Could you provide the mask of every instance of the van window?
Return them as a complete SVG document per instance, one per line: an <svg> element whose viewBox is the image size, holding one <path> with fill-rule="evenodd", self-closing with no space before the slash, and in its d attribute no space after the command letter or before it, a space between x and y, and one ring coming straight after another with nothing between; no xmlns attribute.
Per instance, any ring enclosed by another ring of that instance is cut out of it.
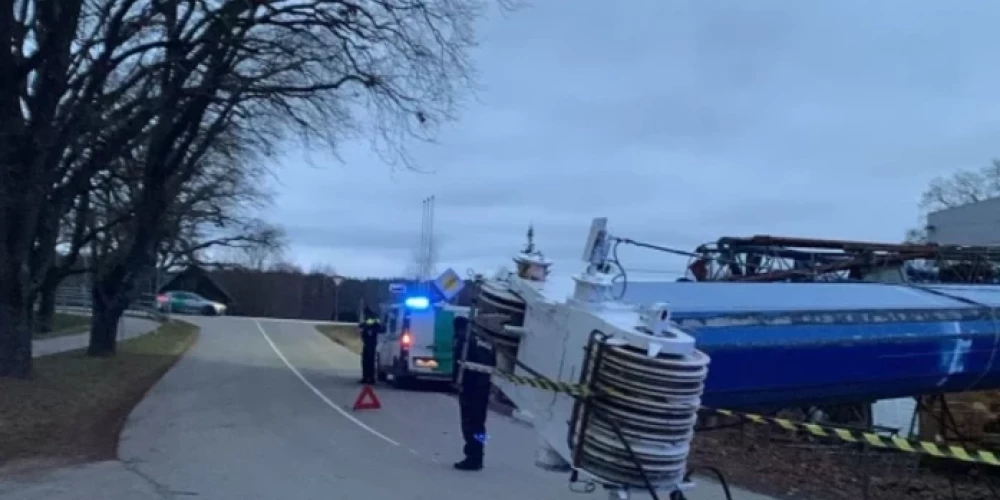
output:
<svg viewBox="0 0 1000 500"><path fill-rule="evenodd" d="M398 312L399 313L398 309L393 308L389 310L387 323L386 328L386 332L391 335L397 333Z"/></svg>

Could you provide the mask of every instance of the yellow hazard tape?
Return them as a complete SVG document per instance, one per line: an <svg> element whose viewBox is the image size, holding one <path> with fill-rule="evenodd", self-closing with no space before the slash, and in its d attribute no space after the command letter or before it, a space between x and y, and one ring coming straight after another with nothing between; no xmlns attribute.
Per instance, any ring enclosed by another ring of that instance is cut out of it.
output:
<svg viewBox="0 0 1000 500"><path fill-rule="evenodd" d="M555 381L543 378L529 377L520 376L494 369L488 366L470 362L463 362L463 366L467 369L478 372L489 373L507 380L517 385L522 385L552 392L563 393L578 396L588 396L590 392L586 386L571 383Z"/></svg>
<svg viewBox="0 0 1000 500"><path fill-rule="evenodd" d="M541 378L525 377L497 371L495 374L515 384L528 386L547 391L567 394L579 396L588 396L590 392L587 387L576 384L549 380Z"/></svg>
<svg viewBox="0 0 1000 500"><path fill-rule="evenodd" d="M924 441L913 441L894 436L885 437L875 433L858 431L754 414L704 407L699 410L730 417L741 418L753 423L762 424L773 424L790 431L803 431L814 436L833 439L848 443L865 444L875 448L896 450L901 452L927 455L943 459L951 459L966 462L987 464L993 466L1000 466L1000 457L990 451L970 450L957 446L949 445L941 445ZM514 384L528 386L547 391L587 397L591 392L586 386L534 377L525 377L503 372L480 364L465 362L464 367L473 371L493 374L509 381ZM605 394L615 395L617 394L604 390Z"/></svg>
<svg viewBox="0 0 1000 500"><path fill-rule="evenodd" d="M959 446L944 445L923 441L912 441L896 436L886 437L870 432L864 432L778 418L746 413L702 407L702 410L726 416L742 418L754 423L765 424L775 424L784 429L792 431L803 431L818 437L831 438L850 443L862 443L876 448L897 450L908 453L922 454L944 459L952 459L966 462L979 463L1000 467L1000 459L994 452L979 450L967 450Z"/></svg>

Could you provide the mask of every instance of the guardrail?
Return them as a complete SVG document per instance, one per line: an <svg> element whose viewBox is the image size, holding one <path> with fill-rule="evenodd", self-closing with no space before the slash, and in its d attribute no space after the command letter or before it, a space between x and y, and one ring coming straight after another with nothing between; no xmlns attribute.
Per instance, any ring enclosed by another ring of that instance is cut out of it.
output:
<svg viewBox="0 0 1000 500"><path fill-rule="evenodd" d="M56 309L60 311L89 315L92 309L92 302L89 290L74 289L59 289L56 294ZM155 294L143 294L139 299L129 304L125 312L125 316L138 317L163 323L169 319L169 314L163 312L156 308Z"/></svg>

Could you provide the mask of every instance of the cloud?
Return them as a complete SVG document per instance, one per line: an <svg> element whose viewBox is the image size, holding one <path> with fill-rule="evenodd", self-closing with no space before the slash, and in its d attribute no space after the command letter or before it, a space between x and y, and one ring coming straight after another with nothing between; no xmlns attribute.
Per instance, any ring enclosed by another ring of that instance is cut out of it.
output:
<svg viewBox="0 0 1000 500"><path fill-rule="evenodd" d="M868 2L723 1L719 2L636 0L623 4L578 0L571 9L558 2L538 2L514 15L489 17L481 23L482 46L475 54L484 89L434 145L413 145L412 152L427 174L391 170L362 142L345 145L339 161L323 153L290 152L279 168L281 197L270 217L288 228L296 260L328 262L347 274L396 274L405 268L419 239L421 199L436 195L436 225L442 266L494 268L521 246L527 226L534 223L541 247L562 266L574 268L592 216L608 216L614 233L688 249L724 235L772 234L896 241L916 219L916 201L930 177L981 165L996 156L1000 122L1000 72L993 60L1000 49L994 26L1000 5L986 2L946 5L928 0ZM685 260L631 249L626 256L635 268L678 268Z"/></svg>

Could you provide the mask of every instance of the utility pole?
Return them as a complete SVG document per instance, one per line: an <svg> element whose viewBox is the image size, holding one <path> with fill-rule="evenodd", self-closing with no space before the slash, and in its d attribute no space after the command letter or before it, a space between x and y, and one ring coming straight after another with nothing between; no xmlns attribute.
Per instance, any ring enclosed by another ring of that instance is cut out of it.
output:
<svg viewBox="0 0 1000 500"><path fill-rule="evenodd" d="M333 282L335 286L335 303L334 316L333 321L335 322L339 321L339 293L340 287L343 282L344 278L336 274L333 278Z"/></svg>
<svg viewBox="0 0 1000 500"><path fill-rule="evenodd" d="M430 277L432 271L435 250L434 231L434 215L436 196L433 195L423 200L422 215L421 237L419 242L417 273L416 279L421 283L426 282Z"/></svg>
<svg viewBox="0 0 1000 500"><path fill-rule="evenodd" d="M419 240L415 265L415 274L414 278L418 283L422 280L425 256L425 251L428 215L429 198L425 198L422 202L420 242Z"/></svg>

